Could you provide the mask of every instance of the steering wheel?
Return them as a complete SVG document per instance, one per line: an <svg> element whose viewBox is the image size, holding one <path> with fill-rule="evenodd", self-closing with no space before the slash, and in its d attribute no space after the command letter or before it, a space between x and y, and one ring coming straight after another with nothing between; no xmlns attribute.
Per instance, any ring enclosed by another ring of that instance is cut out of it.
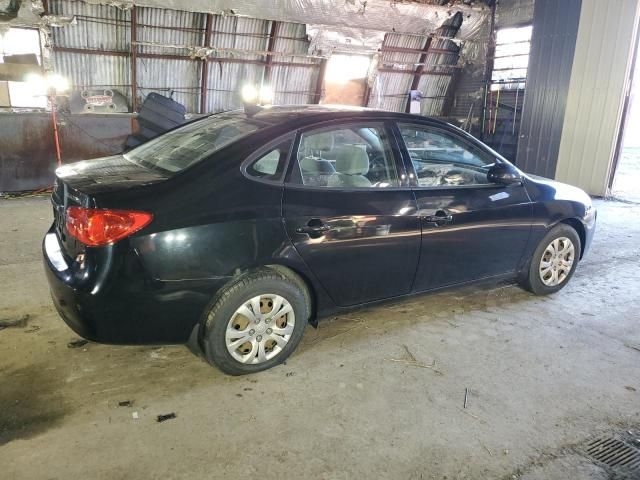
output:
<svg viewBox="0 0 640 480"><path fill-rule="evenodd" d="M389 180L388 176L387 167L382 153L374 151L370 154L369 159L369 171L366 176L372 183Z"/></svg>

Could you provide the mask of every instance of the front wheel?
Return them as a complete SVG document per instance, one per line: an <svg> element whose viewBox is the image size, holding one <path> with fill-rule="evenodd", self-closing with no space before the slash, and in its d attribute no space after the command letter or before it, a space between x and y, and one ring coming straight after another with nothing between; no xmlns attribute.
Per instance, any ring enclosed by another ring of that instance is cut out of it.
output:
<svg viewBox="0 0 640 480"><path fill-rule="evenodd" d="M233 375L239 375L261 371L281 363L294 351L300 341L310 313L310 306L304 285L271 269L263 269L243 276L220 292L208 312L204 323L203 346L207 359L224 372Z"/></svg>
<svg viewBox="0 0 640 480"><path fill-rule="evenodd" d="M559 224L552 228L541 241L533 254L528 271L524 272L520 280L521 285L537 295L544 295L557 292L565 286L573 275L578 264L581 250L581 242L576 230L567 224Z"/></svg>

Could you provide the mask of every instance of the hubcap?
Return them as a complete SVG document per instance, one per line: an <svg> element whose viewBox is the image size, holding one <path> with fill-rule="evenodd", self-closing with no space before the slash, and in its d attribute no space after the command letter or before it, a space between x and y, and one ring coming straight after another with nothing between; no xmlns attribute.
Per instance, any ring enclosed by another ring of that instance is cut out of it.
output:
<svg viewBox="0 0 640 480"><path fill-rule="evenodd" d="M228 323L225 337L227 349L234 359L243 364L259 364L271 359L278 355L289 341L294 329L295 318L292 306L285 298L274 294L264 294L252 298L239 307L232 316Z"/></svg>
<svg viewBox="0 0 640 480"><path fill-rule="evenodd" d="M539 271L540 278L543 283L548 286L556 286L565 281L571 271L575 257L575 248L571 240L565 237L559 237L551 242L546 248L543 254L540 262Z"/></svg>

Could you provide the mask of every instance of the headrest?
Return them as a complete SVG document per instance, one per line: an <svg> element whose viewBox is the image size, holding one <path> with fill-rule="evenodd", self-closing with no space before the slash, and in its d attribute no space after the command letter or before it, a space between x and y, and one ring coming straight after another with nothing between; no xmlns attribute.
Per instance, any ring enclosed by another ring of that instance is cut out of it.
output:
<svg viewBox="0 0 640 480"><path fill-rule="evenodd" d="M305 149L313 151L318 151L327 152L332 150L334 145L334 139L332 133L318 133L305 138L304 141L304 145Z"/></svg>
<svg viewBox="0 0 640 480"><path fill-rule="evenodd" d="M332 165L329 161L320 159L316 159L313 157L305 157L300 160L300 166L303 174L309 175L320 174L332 174L336 172Z"/></svg>
<svg viewBox="0 0 640 480"><path fill-rule="evenodd" d="M343 174L354 175L366 175L369 170L369 159L366 151L362 148L355 146L342 146L337 149L336 156L336 171Z"/></svg>

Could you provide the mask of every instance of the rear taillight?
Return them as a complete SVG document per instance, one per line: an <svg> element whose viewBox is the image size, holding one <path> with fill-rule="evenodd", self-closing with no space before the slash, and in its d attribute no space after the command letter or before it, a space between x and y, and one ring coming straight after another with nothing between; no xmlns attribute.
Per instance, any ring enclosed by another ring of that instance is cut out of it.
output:
<svg viewBox="0 0 640 480"><path fill-rule="evenodd" d="M149 224L154 217L151 213L135 211L102 209L94 209L79 207L69 207L66 212L66 227L69 233L87 246L102 246L114 243L134 233Z"/></svg>

